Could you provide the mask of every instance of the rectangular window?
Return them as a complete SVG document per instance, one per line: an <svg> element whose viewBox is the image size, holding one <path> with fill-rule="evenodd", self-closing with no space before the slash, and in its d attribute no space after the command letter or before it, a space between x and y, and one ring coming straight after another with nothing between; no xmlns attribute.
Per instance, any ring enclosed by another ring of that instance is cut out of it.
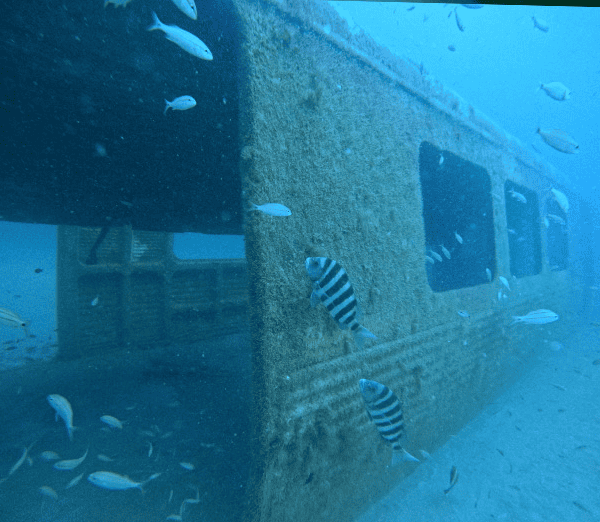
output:
<svg viewBox="0 0 600 522"><path fill-rule="evenodd" d="M535 192L511 181L505 181L505 194L506 216L510 259L510 272L516 277L523 277L538 274L541 270L541 241L538 198Z"/></svg>
<svg viewBox="0 0 600 522"><path fill-rule="evenodd" d="M492 278L496 270L493 212L490 176L485 169L447 151L443 151L424 141L420 147L420 172L426 244L426 258L428 282L433 291L439 292L486 283Z"/></svg>

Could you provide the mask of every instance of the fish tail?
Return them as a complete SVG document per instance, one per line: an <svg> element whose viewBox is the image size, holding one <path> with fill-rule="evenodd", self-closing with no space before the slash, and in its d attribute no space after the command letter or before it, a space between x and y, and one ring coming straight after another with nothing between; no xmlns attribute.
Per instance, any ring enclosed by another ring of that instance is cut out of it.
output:
<svg viewBox="0 0 600 522"><path fill-rule="evenodd" d="M250 210L252 211L254 210L258 210L259 208L260 207L252 202L249 202L251 206Z"/></svg>
<svg viewBox="0 0 600 522"><path fill-rule="evenodd" d="M164 113L162 114L166 115L167 111L171 106L168 100L165 99L166 106L164 110Z"/></svg>
<svg viewBox="0 0 600 522"><path fill-rule="evenodd" d="M416 458L402 448L393 451L391 466L395 466L402 462L420 462L420 460Z"/></svg>
<svg viewBox="0 0 600 522"><path fill-rule="evenodd" d="M163 25L158 18L158 17L154 11L152 12L153 20L153 24L148 27L147 29L148 31L157 30L161 30Z"/></svg>
<svg viewBox="0 0 600 522"><path fill-rule="evenodd" d="M521 322L521 318L518 316L513 316L513 321L508 325L511 326L517 323Z"/></svg>
<svg viewBox="0 0 600 522"><path fill-rule="evenodd" d="M357 345L360 349L364 348L365 339L377 339L377 337L371 332L362 326L359 326L359 328L353 332L354 338Z"/></svg>

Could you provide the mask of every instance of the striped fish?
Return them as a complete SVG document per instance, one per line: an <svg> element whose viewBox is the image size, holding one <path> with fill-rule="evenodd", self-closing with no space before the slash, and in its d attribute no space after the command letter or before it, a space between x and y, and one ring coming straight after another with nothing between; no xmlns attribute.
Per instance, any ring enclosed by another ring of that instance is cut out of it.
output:
<svg viewBox="0 0 600 522"><path fill-rule="evenodd" d="M15 313L9 310L4 308L0 308L0 323L7 326L19 328L19 327L24 329L26 337L28 337L28 328L27 330L28 322L24 321Z"/></svg>
<svg viewBox="0 0 600 522"><path fill-rule="evenodd" d="M313 283L313 291L311 295L311 306L316 306L319 301L323 302L330 314L342 329L350 328L357 344L361 349L364 345L364 338L376 339L375 335L359 324L358 319L359 310L355 294L346 272L336 261L323 257L308 257L305 262L306 271Z"/></svg>
<svg viewBox="0 0 600 522"><path fill-rule="evenodd" d="M559 318L558 314L546 309L541 309L530 312L524 316L513 316L513 321L510 325L521 322L529 324L546 324L558 320Z"/></svg>
<svg viewBox="0 0 600 522"><path fill-rule="evenodd" d="M404 433L404 428L403 417L400 400L388 387L382 384L371 380L361 379L359 383L360 389L369 418L373 421L384 440L392 445L393 452L392 461L392 466L402 461L418 462L420 461L405 451L399 442Z"/></svg>

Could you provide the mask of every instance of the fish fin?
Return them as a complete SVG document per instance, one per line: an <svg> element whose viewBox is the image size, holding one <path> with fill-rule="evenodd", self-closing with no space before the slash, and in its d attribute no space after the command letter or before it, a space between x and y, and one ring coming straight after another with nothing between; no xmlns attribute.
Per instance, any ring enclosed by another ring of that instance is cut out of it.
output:
<svg viewBox="0 0 600 522"><path fill-rule="evenodd" d="M313 289L313 290L310 297L310 304L312 308L316 307L320 302L321 300L321 292L316 289Z"/></svg>
<svg viewBox="0 0 600 522"><path fill-rule="evenodd" d="M365 339L377 339L377 337L371 332L362 326L359 326L359 328L353 332L354 338L357 345L360 349L364 348Z"/></svg>
<svg viewBox="0 0 600 522"><path fill-rule="evenodd" d="M152 14L153 18L153 24L148 27L147 29L148 31L157 30L162 30L163 25L158 18L155 12L153 10Z"/></svg>
<svg viewBox="0 0 600 522"><path fill-rule="evenodd" d="M517 323L521 322L520 317L518 316L513 316L513 321L508 325L511 326Z"/></svg>
<svg viewBox="0 0 600 522"><path fill-rule="evenodd" d="M391 466L395 466L402 462L420 462L420 460L411 455L407 451L402 448L393 451Z"/></svg>
<svg viewBox="0 0 600 522"><path fill-rule="evenodd" d="M166 115L167 111L171 106L168 100L165 99L166 106L164 110L164 113L162 114Z"/></svg>

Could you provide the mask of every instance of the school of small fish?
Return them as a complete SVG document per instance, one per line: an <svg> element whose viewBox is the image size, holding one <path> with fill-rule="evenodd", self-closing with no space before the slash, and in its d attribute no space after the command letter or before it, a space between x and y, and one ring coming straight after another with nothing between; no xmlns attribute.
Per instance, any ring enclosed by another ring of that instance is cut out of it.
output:
<svg viewBox="0 0 600 522"><path fill-rule="evenodd" d="M97 459L115 467L114 471L110 469L79 473L68 480L62 487L62 491L45 484L38 488L39 494L54 501L60 500L66 491L78 486L86 475L90 484L108 491L124 491L138 488L142 493L148 484L164 476L176 479L186 472L191 474L196 469L196 465L188 461L180 461L179 465L184 471L174 472L174 464L162 463L163 470L152 473L140 480L131 478L120 471L123 467L122 459L115 459L99 453ZM57 452L46 449L37 454L41 463L49 463L57 473L66 474L86 465L88 469L92 465L88 457L90 450L89 445L82 454L75 453L72 458L62 459ZM57 420L61 418L66 427L70 445L75 446L73 434L76 429L73 425L73 409L69 400L64 396L57 394L47 395L47 401L54 411ZM31 466L35 466L35 459L30 452L36 441L23 449L19 458L10 468L6 476L0 479L0 484L5 483L27 463ZM140 450L144 442L149 446L148 459L153 456L153 444L146 438L155 437L162 439L169 437L172 432L160 433L159 427L153 424L152 429L138 429L137 434L145 439L140 439ZM198 487L188 483L187 488L192 487L196 493L195 497L190 497L187 493L184 497L177 515L165 515L165 520L182 520L185 508L200 503L200 491ZM102 415L100 419L111 433L126 429L126 423L111 415ZM202 443L204 448L213 448L215 444ZM174 489L170 490L169 504L173 497ZM158 455L153 461L158 462ZM136 475L140 475L139 470Z"/></svg>

